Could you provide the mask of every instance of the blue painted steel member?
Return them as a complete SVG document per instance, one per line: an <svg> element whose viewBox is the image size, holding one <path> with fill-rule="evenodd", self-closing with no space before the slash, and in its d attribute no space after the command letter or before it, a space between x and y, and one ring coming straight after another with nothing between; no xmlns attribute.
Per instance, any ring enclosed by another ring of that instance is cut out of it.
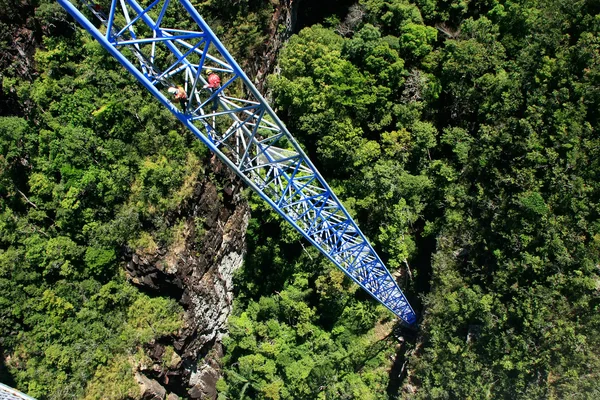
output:
<svg viewBox="0 0 600 400"><path fill-rule="evenodd" d="M5 385L0 382L0 400L35 400L35 399L17 390Z"/></svg>
<svg viewBox="0 0 600 400"><path fill-rule="evenodd" d="M62 6L166 107L254 190L311 243L354 281L410 326L416 323L416 315L394 279L343 206L283 124L255 87L188 0L155 0L143 6L135 0L113 0L106 9L88 0L57 0ZM96 16L96 25L85 16ZM164 21L176 21L176 28ZM183 30L182 26L194 26Z"/></svg>

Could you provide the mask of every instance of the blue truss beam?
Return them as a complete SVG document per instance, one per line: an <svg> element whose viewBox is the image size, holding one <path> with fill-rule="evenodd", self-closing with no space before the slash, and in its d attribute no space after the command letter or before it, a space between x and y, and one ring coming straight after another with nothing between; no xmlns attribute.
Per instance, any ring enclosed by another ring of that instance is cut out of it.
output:
<svg viewBox="0 0 600 400"><path fill-rule="evenodd" d="M395 280L344 207L281 121L188 0L155 0L144 6L140 5L137 0L111 0L110 6L104 11L89 0L56 0L154 96L288 222L354 281L406 323L412 326L416 321L416 315ZM178 20L187 19L194 28L190 31L162 25L171 10ZM215 90L204 90L206 71L210 69L218 73L224 85ZM168 96L167 89L180 85L187 93L184 109ZM94 16L101 24L98 29L83 13Z"/></svg>

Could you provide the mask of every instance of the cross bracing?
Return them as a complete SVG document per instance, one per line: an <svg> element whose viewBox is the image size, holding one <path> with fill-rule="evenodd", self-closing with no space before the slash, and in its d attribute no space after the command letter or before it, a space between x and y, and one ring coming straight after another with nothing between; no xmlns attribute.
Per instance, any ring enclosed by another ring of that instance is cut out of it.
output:
<svg viewBox="0 0 600 400"><path fill-rule="evenodd" d="M0 400L36 400L31 397L17 390L5 385L1 383L0 384Z"/></svg>
<svg viewBox="0 0 600 400"><path fill-rule="evenodd" d="M104 8L88 0L56 0L165 106L253 189L327 257L353 280L409 325L416 322L416 315L396 282L346 210L280 120L188 0L156 0L142 4L135 0L107 0ZM220 86L206 89L209 71L220 76ZM185 91L184 99L177 101L168 93L168 89L178 87ZM95 26L84 14L95 17Z"/></svg>

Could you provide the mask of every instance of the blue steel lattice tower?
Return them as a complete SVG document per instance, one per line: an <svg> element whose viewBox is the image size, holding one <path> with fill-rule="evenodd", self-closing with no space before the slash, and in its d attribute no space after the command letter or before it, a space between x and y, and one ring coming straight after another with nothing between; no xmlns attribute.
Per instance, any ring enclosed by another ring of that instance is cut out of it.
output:
<svg viewBox="0 0 600 400"><path fill-rule="evenodd" d="M105 9L89 0L56 0L64 8L152 94L273 208L349 277L406 323L412 326L416 321L416 315L392 276L341 203L274 112L188 0L155 0L142 6L135 0L112 0ZM222 85L206 90L208 70L218 74ZM184 94L176 101L170 94L178 91ZM177 20L177 27L166 24L165 19L170 21ZM180 24L189 22L193 29L182 28ZM98 28L85 16L93 16Z"/></svg>

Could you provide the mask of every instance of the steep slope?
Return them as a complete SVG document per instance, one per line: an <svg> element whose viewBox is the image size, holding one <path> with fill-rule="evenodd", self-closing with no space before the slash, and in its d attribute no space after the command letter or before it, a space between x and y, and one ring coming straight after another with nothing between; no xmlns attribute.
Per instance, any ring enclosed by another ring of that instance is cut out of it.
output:
<svg viewBox="0 0 600 400"><path fill-rule="evenodd" d="M52 1L7 3L0 14L2 27L2 85L0 129L1 199L0 279L2 379L39 398L106 398L139 397L147 391L170 391L198 398L215 395L221 339L231 306L233 273L243 263L245 230L250 212L234 175L210 157L205 148L137 87L136 83Z"/></svg>

